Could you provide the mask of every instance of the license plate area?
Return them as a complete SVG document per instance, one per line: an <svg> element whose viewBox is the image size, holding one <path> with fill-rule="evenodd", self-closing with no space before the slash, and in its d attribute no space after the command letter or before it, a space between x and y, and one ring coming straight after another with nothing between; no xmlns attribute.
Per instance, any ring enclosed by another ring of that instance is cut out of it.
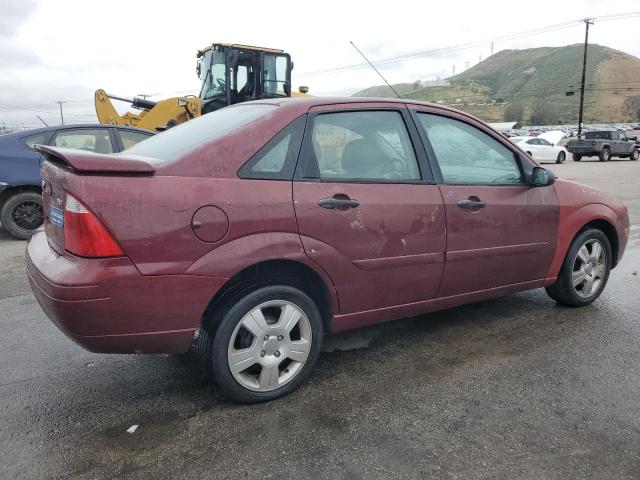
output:
<svg viewBox="0 0 640 480"><path fill-rule="evenodd" d="M50 206L49 219L51 224L55 225L59 227L64 227L64 211L60 208L54 206Z"/></svg>

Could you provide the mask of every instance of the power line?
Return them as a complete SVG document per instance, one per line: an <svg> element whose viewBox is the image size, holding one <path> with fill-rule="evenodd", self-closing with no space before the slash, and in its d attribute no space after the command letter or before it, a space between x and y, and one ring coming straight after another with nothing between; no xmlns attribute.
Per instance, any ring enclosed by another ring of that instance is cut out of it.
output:
<svg viewBox="0 0 640 480"><path fill-rule="evenodd" d="M424 57L439 55L446 53L450 53L476 47L485 45L491 43L498 43L507 41L551 32L580 25L585 20L581 19L538 28L477 41L415 52L386 58L371 62L377 66L381 66ZM366 63L348 65L298 74L297 77L324 75L362 69L368 66ZM640 17L640 12L627 12L625 13L614 14L598 17L593 17L594 20L602 20L606 21Z"/></svg>

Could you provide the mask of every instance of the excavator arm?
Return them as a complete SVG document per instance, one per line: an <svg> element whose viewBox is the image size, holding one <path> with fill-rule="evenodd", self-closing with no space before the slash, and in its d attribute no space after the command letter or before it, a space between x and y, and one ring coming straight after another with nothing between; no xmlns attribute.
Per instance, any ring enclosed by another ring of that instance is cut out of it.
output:
<svg viewBox="0 0 640 480"><path fill-rule="evenodd" d="M127 99L107 94L104 90L96 90L95 95L95 105L97 118L101 124L124 125L155 131L159 131L187 121L201 115L201 100L197 97L173 97L156 102L140 98ZM127 112L123 116L118 113L112 103L111 99L119 100L131 103L134 108L140 110L138 113Z"/></svg>

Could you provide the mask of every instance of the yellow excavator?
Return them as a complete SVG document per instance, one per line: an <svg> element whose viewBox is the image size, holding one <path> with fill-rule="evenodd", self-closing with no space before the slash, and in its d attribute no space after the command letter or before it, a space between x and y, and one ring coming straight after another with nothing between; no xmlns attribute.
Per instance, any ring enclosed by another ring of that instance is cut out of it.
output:
<svg viewBox="0 0 640 480"><path fill-rule="evenodd" d="M199 96L174 97L159 101L154 101L138 97L131 99L111 95L102 90L95 91L95 102L96 112L99 122L104 124L133 126L153 131L160 131L226 106L247 101L260 99L297 96L307 96L308 87L300 87L298 92L291 93L291 72L294 66L289 54L281 50L236 44L215 43L210 46L197 52L197 62L196 71L201 81L201 88ZM128 112L123 115L118 114L111 101L112 99L130 103L137 113Z"/></svg>

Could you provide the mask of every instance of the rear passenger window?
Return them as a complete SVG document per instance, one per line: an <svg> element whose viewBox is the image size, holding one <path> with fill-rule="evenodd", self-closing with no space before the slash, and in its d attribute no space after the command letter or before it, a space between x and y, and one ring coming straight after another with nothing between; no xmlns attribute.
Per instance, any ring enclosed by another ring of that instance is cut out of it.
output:
<svg viewBox="0 0 640 480"><path fill-rule="evenodd" d="M108 129L77 129L75 130L66 130L57 133L54 139L54 145L58 147L63 147L89 151L97 153L113 153L113 149Z"/></svg>
<svg viewBox="0 0 640 480"><path fill-rule="evenodd" d="M306 120L306 116L302 116L290 124L278 134L263 147L238 171L239 178L256 179L291 180L299 152Z"/></svg>
<svg viewBox="0 0 640 480"><path fill-rule="evenodd" d="M420 180L420 174L412 144L401 114L396 111L356 111L347 112L319 114L315 119L311 140L313 152L317 163L320 178L329 181L363 181L390 182Z"/></svg>
<svg viewBox="0 0 640 480"><path fill-rule="evenodd" d="M35 145L38 144L43 145L47 145L49 142L53 133L51 132L42 133L33 135L24 138L23 140L29 148L34 149Z"/></svg>

